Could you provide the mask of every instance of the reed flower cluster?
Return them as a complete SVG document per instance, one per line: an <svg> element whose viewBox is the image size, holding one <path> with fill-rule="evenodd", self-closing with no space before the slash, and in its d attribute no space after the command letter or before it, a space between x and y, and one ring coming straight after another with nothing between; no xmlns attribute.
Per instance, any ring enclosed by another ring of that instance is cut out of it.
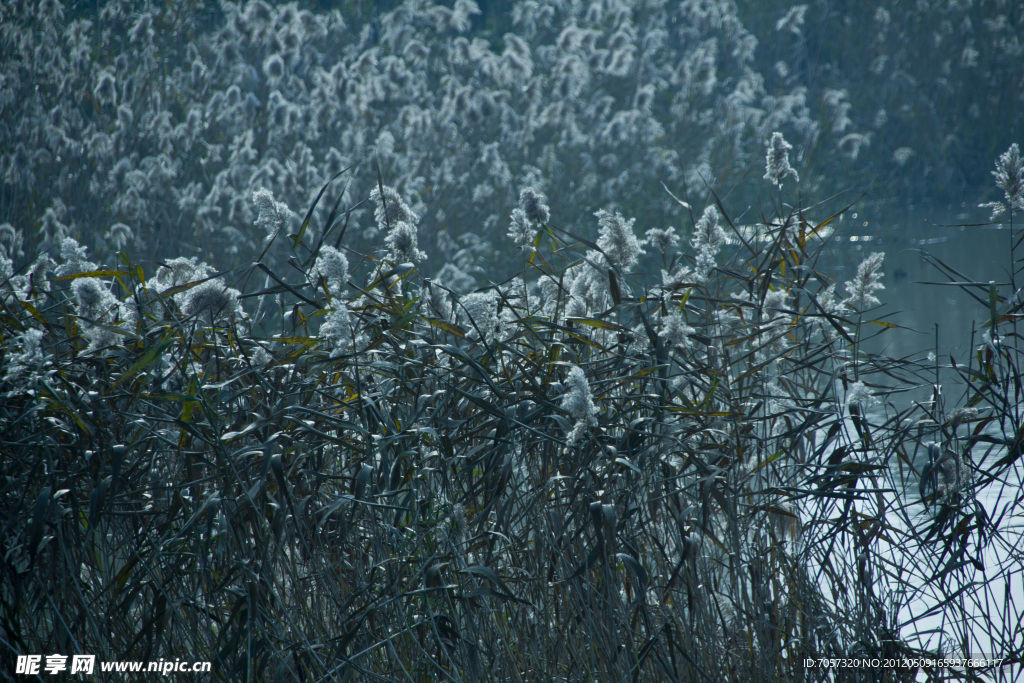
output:
<svg viewBox="0 0 1024 683"><path fill-rule="evenodd" d="M799 180L798 174L790 165L788 152L793 148L779 132L774 132L767 144L766 165L766 172L764 177L781 189L783 179L791 174L795 180Z"/></svg>
<svg viewBox="0 0 1024 683"><path fill-rule="evenodd" d="M523 188L520 193L519 206L512 211L510 227L507 235L512 238L514 244L526 253L535 251L533 244L534 237L538 229L549 221L550 213L545 195L534 188L529 186Z"/></svg>
<svg viewBox="0 0 1024 683"><path fill-rule="evenodd" d="M571 366L565 381L566 391L561 400L561 406L574 418L574 424L572 429L566 437L568 443L573 446L582 439L589 428L597 425L596 409L593 400L589 383L583 370L577 366Z"/></svg>
<svg viewBox="0 0 1024 683"><path fill-rule="evenodd" d="M1004 191L1007 205L1012 209L1024 209L1024 161L1022 161L1017 143L1013 143L998 159L996 163L996 170L992 172L996 179L996 184L998 188Z"/></svg>
<svg viewBox="0 0 1024 683"><path fill-rule="evenodd" d="M843 303L859 311L863 311L877 306L881 303L874 293L885 288L882 282L883 273L882 266L885 255L882 251L871 254L859 264L856 274L852 280L845 282L849 297Z"/></svg>
<svg viewBox="0 0 1024 683"><path fill-rule="evenodd" d="M695 260L695 274L702 279L707 278L716 265L716 256L725 240L725 234L719 224L719 214L716 207L708 205L694 227L694 234L691 243L696 253Z"/></svg>

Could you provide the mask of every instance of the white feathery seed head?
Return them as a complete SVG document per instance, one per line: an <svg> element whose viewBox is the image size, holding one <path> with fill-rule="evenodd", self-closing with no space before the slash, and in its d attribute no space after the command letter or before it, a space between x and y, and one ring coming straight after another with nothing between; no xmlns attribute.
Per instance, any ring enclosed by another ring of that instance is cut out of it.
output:
<svg viewBox="0 0 1024 683"><path fill-rule="evenodd" d="M881 281L883 275L882 264L885 256L884 252L877 252L870 255L859 265L854 279L845 283L849 296L844 303L858 310L864 310L879 305L881 300L874 296L874 291L885 289Z"/></svg>
<svg viewBox="0 0 1024 683"><path fill-rule="evenodd" d="M788 175L792 175L799 182L799 177L796 171L790 166L788 152L793 148L779 132L774 132L767 145L766 164L766 174L763 176L781 189L783 179Z"/></svg>
<svg viewBox="0 0 1024 683"><path fill-rule="evenodd" d="M660 332L663 339L667 342L670 347L677 348L688 348L690 344L689 336L695 331L692 327L688 326L682 316L676 312L663 318Z"/></svg>
<svg viewBox="0 0 1024 683"><path fill-rule="evenodd" d="M418 249L418 243L417 228L415 224L404 221L391 224L391 229L385 239L389 249L389 257L396 263L414 263L422 260L427 256L424 252Z"/></svg>
<svg viewBox="0 0 1024 683"><path fill-rule="evenodd" d="M877 402L877 400L872 393L863 382L858 381L849 386L846 397L846 407L856 406L862 411L868 408Z"/></svg>
<svg viewBox="0 0 1024 683"><path fill-rule="evenodd" d="M99 279L91 277L75 279L72 286L77 305L78 313L81 317L92 320L100 319L113 307L117 305L117 300L103 285Z"/></svg>
<svg viewBox="0 0 1024 683"><path fill-rule="evenodd" d="M620 213L600 210L593 214L597 217L600 229L598 244L612 262L624 270L630 268L636 264L639 258L644 252L633 231L634 219L626 220Z"/></svg>
<svg viewBox="0 0 1024 683"><path fill-rule="evenodd" d="M460 310L468 319L468 324L471 329L478 329L483 334L485 339L492 339L495 334L500 332L500 319L498 315L498 295L493 291L472 292L460 299Z"/></svg>
<svg viewBox="0 0 1024 683"><path fill-rule="evenodd" d="M93 271L97 270L98 266L87 259L87 247L81 245L73 238L69 237L65 237L61 244L61 256L63 263L58 267L56 272L58 276L62 276Z"/></svg>
<svg viewBox="0 0 1024 683"><path fill-rule="evenodd" d="M579 441L588 428L598 424L595 408L589 383L583 370L579 367L574 365L570 369L565 382L568 391L562 396L561 406L577 421L567 438L571 446Z"/></svg>
<svg viewBox="0 0 1024 683"><path fill-rule="evenodd" d="M255 221L255 225L262 230L268 239L275 237L282 229L291 212L285 203L276 201L273 192L265 188L261 188L254 191L252 196L253 202L258 206L258 215Z"/></svg>
<svg viewBox="0 0 1024 683"><path fill-rule="evenodd" d="M525 252L533 252L535 249L533 242L536 230L522 208L514 208L511 213L511 219L508 232L506 233L521 250Z"/></svg>
<svg viewBox="0 0 1024 683"><path fill-rule="evenodd" d="M534 224L534 227L547 223L550 217L550 212L545 195L541 193L531 186L527 186L522 189L520 193L519 202L521 208L527 220Z"/></svg>
<svg viewBox="0 0 1024 683"><path fill-rule="evenodd" d="M42 342L44 334L40 329L29 328L17 336L14 341L13 348L20 347L20 351L13 353L9 358L4 379L9 381L17 378L28 371L35 371L41 368L46 362L46 355L42 348Z"/></svg>
<svg viewBox="0 0 1024 683"><path fill-rule="evenodd" d="M1018 143L1013 143L999 158L996 163L996 170L992 172L996 179L996 186L1003 190L1010 208L1024 209L1024 163L1021 158Z"/></svg>
<svg viewBox="0 0 1024 683"><path fill-rule="evenodd" d="M716 265L716 256L725 239L725 234L718 222L719 216L717 208L713 205L709 205L704 211L701 217L695 224L693 237L691 243L695 250L695 278L704 281Z"/></svg>
<svg viewBox="0 0 1024 683"><path fill-rule="evenodd" d="M664 253L678 245L680 240L673 226L664 229L658 228L651 228L646 231L645 236L645 242L652 247L659 253Z"/></svg>
<svg viewBox="0 0 1024 683"><path fill-rule="evenodd" d="M188 316L196 315L204 320L214 322L229 319L239 312L239 291L226 286L218 277L201 283L182 293L181 311Z"/></svg>
<svg viewBox="0 0 1024 683"><path fill-rule="evenodd" d="M395 189L383 184L383 195L379 187L372 190L370 196L375 208L375 217L379 230L386 230L393 229L396 224L404 222L413 225L418 223L419 218L408 206Z"/></svg>
<svg viewBox="0 0 1024 683"><path fill-rule="evenodd" d="M313 266L313 274L316 279L324 278L329 290L333 293L343 288L348 280L348 272L349 264L345 255L332 246L323 246Z"/></svg>

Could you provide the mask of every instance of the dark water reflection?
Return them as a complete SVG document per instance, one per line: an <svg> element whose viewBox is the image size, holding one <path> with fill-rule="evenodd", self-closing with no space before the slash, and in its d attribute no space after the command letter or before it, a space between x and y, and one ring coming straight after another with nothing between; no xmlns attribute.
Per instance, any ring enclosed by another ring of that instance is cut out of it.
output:
<svg viewBox="0 0 1024 683"><path fill-rule="evenodd" d="M978 301L958 287L947 284L929 284L949 282L946 276L925 258L925 253L957 270L969 281L1007 283L1010 264L1010 232L1008 224L964 226L968 222L979 222L976 216L946 214L929 218L904 219L898 226L886 225L851 214L838 228L833 238L832 253L837 290L847 293L842 283L854 276L857 265L872 252L885 251L885 290L877 293L884 304L872 317L900 326L885 331L864 346L865 350L889 356L924 361L930 352L937 355L940 366L949 366L951 356L960 364L968 364L972 348L981 345L989 315L987 293L978 293L984 303ZM940 378L947 398L958 398L964 386L951 369L941 369ZM1006 284L996 290L1004 296L1009 292Z"/></svg>

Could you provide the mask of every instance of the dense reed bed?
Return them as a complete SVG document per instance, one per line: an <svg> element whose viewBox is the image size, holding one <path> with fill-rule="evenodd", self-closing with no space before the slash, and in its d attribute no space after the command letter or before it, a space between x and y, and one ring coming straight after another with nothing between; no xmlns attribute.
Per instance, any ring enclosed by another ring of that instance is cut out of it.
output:
<svg viewBox="0 0 1024 683"><path fill-rule="evenodd" d="M10 676L18 654L90 653L107 660L210 660L215 680L820 680L808 658L920 658L987 653L1019 666L1022 651L1021 472L1020 216L1023 188L1020 139L1024 10L1009 2L921 1L865 10L865 4L634 0L306 2L11 2L0 3L0 672ZM898 324L899 302L884 306L885 254L868 253L849 282L829 270L846 245L828 237L862 191L913 216L919 199L984 195L994 156L1001 201L984 204L1009 230L998 272L973 273L925 254L943 286L960 288L979 303L977 327L958 331L972 352L965 358L890 357L869 341ZM1019 676L1020 668L940 671L924 663L925 674L967 680ZM910 669L831 671L834 680L914 680Z"/></svg>
<svg viewBox="0 0 1024 683"><path fill-rule="evenodd" d="M594 241L556 226L544 195L528 187L511 213L509 234L522 253L522 275L463 296L418 273L417 216L381 178L371 198L385 244L369 254L344 249L345 211L334 208L309 242L307 226L286 235L272 197L255 195L280 271L263 264L220 274L194 259L173 259L152 270L122 254L116 265L98 266L70 239L59 260L5 279L2 317L3 643L8 652L91 652L108 659L207 658L219 679L506 680L804 680L817 678L806 657L919 657L978 650L971 608L1002 581L1009 591L1004 613L982 624L999 656L1018 658L1021 639L1010 587L1022 568L1011 540L1021 494L1009 485L997 509L986 509L977 496L1018 476L1022 428L1016 323L1020 304L1005 285L974 285L947 265L936 265L991 309L976 357L941 367L961 375L969 387L962 403L941 397L939 363L867 355L860 345L892 324L877 314L885 256L872 253L844 286L814 268L828 227L846 209L786 208L782 183L792 172L781 135L769 148L767 178L776 183L773 216L740 230L717 201L697 214L677 203L689 240L670 229L635 235L633 222L614 212L598 211ZM946 640L929 640L899 612L931 587L948 597L934 606L945 619ZM900 389L933 384L934 401L901 407ZM660 282L634 270L644 249L663 260ZM988 547L1001 547L1001 563L983 567L980 558ZM899 495L901 472L921 483L910 495ZM1004 172L1010 204L1021 192ZM338 177L316 199L330 199Z"/></svg>

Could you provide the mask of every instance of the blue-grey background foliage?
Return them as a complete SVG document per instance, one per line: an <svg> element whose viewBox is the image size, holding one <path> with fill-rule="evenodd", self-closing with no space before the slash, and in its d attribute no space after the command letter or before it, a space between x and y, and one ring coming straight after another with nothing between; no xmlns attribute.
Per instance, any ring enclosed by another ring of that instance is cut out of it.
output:
<svg viewBox="0 0 1024 683"><path fill-rule="evenodd" d="M253 191L265 187L290 208L295 225L328 175L357 162L342 207L358 204L377 183L372 161L420 216L420 241L430 256L426 269L458 288L472 287L481 265L501 264L496 254L511 252L504 234L520 188L531 184L556 199L552 222L593 235L593 211L616 207L644 228L687 222L660 184L699 204L712 188L737 211L758 218L765 141L777 130L793 145L800 194L820 197L846 189L901 209L922 202L956 205L990 195L990 160L1022 135L1024 9L1008 0L898 2L881 6L857 2L607 1L435 2L418 0L402 3L107 3L11 2L0 8L0 218L17 232L16 268L73 235L105 260L124 247L153 258L213 253L219 267L251 262L264 246L254 227ZM367 249L381 241L365 206L354 213L345 243Z"/></svg>

